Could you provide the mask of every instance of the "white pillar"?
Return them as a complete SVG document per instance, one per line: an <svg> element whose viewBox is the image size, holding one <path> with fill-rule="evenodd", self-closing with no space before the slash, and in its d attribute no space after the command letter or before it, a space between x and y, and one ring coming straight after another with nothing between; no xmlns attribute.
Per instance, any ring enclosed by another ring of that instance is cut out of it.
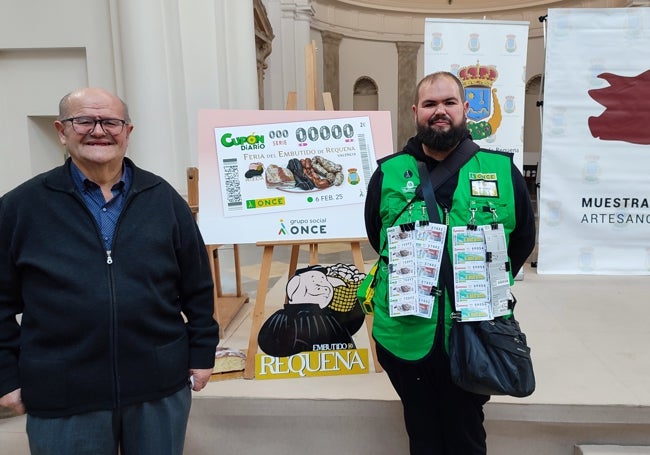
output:
<svg viewBox="0 0 650 455"><path fill-rule="evenodd" d="M186 186L186 168L189 161L187 118L184 97L183 65L178 18L177 2L173 0L116 0L124 97L129 106L131 117L135 127L130 142L128 155L140 166L162 176L183 193Z"/></svg>
<svg viewBox="0 0 650 455"><path fill-rule="evenodd" d="M298 97L297 102L298 109L306 109L306 82L305 59L305 47L311 42L310 35L310 29L313 12L310 0L267 0L267 11L274 30L275 38L272 44L273 50L269 58L269 84L272 92L271 99L273 109L284 109L288 92L297 92Z"/></svg>
<svg viewBox="0 0 650 455"><path fill-rule="evenodd" d="M258 94L253 11L252 1L232 0L178 0L179 7L183 62L185 73L185 89L187 119L189 135L190 166L198 166L198 130L197 125L198 111L202 109L258 109Z"/></svg>
<svg viewBox="0 0 650 455"><path fill-rule="evenodd" d="M121 52L121 60L123 95L128 104L135 127L128 154L140 166L164 177L182 194L186 194L186 167L198 165L197 136L198 109L257 109L258 105L255 42L252 2L239 0L111 0L115 3L118 36L116 42Z"/></svg>
<svg viewBox="0 0 650 455"><path fill-rule="evenodd" d="M282 65L282 56L281 49L282 37L280 32L281 18L281 0L263 0L267 11L267 16L273 30L274 36L272 43L272 51L266 60L267 66L264 82L264 91L265 109L285 109L286 99L284 80L284 69Z"/></svg>
<svg viewBox="0 0 650 455"><path fill-rule="evenodd" d="M257 109L259 105L254 20L253 0L244 1L240 0L214 0L217 7L216 23L217 51L219 70L222 79L220 87L222 106L234 109Z"/></svg>

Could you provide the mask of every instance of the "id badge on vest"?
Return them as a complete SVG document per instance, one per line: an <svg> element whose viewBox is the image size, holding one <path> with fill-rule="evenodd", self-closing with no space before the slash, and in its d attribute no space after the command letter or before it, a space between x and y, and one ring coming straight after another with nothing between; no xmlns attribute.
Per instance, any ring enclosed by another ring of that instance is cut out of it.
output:
<svg viewBox="0 0 650 455"><path fill-rule="evenodd" d="M431 318L435 299L438 294L437 289L438 278L445 244L447 226L423 221L391 227L387 229L389 260L389 313L391 317L408 316L408 315Z"/></svg>
<svg viewBox="0 0 650 455"><path fill-rule="evenodd" d="M461 226L452 228L452 233L455 303L456 310L460 315L462 321L469 321L490 320L509 313L508 303L511 298L509 276L509 266L505 234L502 223L471 227Z"/></svg>

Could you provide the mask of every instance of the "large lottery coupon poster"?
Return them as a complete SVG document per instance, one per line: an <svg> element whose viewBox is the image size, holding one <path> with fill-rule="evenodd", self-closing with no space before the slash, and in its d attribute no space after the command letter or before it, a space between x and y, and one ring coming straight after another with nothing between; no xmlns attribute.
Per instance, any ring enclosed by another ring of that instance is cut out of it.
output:
<svg viewBox="0 0 650 455"><path fill-rule="evenodd" d="M376 166L377 158L391 153L392 143L389 112L294 111L200 111L199 162L199 224L206 243L254 243L264 241L276 241L362 238L366 236L363 215L367 184Z"/></svg>

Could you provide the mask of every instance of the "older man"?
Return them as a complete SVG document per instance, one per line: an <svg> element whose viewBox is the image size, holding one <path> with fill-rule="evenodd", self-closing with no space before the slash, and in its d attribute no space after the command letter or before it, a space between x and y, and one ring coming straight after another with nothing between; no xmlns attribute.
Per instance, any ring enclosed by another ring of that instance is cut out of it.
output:
<svg viewBox="0 0 650 455"><path fill-rule="evenodd" d="M100 88L83 88L62 97L55 127L70 157L63 166L32 178L0 198L0 405L27 414L27 433L32 454L181 454L191 401L191 388L197 392L205 386L212 370L219 329L213 318L212 280L204 243L185 200L163 179L137 167L125 155L133 127L124 101Z"/></svg>

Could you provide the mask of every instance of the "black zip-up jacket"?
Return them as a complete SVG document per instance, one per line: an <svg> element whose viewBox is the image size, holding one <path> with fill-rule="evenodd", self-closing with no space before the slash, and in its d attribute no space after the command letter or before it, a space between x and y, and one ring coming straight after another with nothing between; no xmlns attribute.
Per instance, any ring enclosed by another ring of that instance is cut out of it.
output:
<svg viewBox="0 0 650 455"><path fill-rule="evenodd" d="M19 388L28 413L44 417L57 417L160 399L188 386L188 368L212 368L220 331L213 317L213 283L205 246L187 203L165 180L124 160L133 168L133 181L117 225L109 261L94 218L75 189L70 173L70 162L31 179L0 198L0 396ZM22 313L21 324L17 323L16 316Z"/></svg>

